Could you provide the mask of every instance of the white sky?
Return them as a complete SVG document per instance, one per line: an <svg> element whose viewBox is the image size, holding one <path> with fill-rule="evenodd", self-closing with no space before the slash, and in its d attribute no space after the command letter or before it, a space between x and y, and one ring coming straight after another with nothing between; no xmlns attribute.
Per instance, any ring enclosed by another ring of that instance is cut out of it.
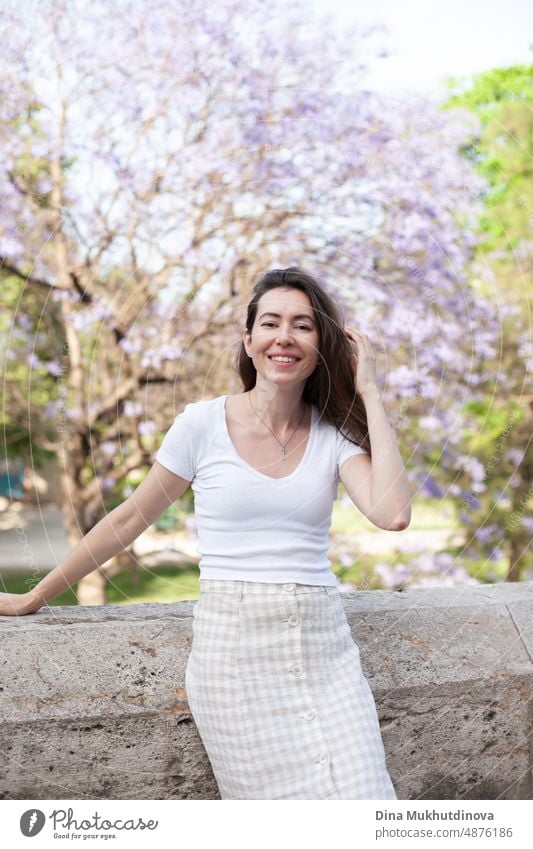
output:
<svg viewBox="0 0 533 849"><path fill-rule="evenodd" d="M404 92L419 92L438 99L445 97L445 89L441 81L446 75L467 75L499 66L533 62L533 3L524 0L448 0L439 3L435 0L311 0L322 15L330 10L342 27L343 20L354 20L363 24L381 23L389 30L367 40L384 46L389 54L387 58L375 60L364 81L365 88L400 95Z"/></svg>

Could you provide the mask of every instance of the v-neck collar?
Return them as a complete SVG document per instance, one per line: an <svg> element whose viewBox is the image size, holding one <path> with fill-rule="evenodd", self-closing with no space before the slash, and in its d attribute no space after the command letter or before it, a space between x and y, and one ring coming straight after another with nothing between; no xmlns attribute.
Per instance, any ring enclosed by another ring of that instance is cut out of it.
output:
<svg viewBox="0 0 533 849"><path fill-rule="evenodd" d="M225 404L229 395L224 395L220 397L220 411L222 422L222 426L225 438L234 456L242 466L263 480L267 480L275 483L289 480L298 475L306 463L313 447L317 413L315 406L311 404L311 420L310 429L304 454L296 469L288 475L279 478L275 478L265 474L256 469L240 456L231 438L227 425Z"/></svg>

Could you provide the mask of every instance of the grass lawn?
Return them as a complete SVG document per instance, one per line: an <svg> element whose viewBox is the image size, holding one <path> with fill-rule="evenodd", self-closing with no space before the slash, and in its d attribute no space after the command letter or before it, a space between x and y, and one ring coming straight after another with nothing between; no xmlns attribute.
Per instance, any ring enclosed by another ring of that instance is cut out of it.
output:
<svg viewBox="0 0 533 849"><path fill-rule="evenodd" d="M188 565L181 567L175 565L167 566L160 566L140 569L138 586L131 572L124 572L109 579L107 587L107 603L117 605L124 605L147 602L171 602L197 599L200 593L199 584L199 567ZM0 592L23 593L28 591L27 576L22 574L0 577ZM50 606L77 606L76 585L74 585L50 602ZM47 573L32 574L32 585L41 578Z"/></svg>

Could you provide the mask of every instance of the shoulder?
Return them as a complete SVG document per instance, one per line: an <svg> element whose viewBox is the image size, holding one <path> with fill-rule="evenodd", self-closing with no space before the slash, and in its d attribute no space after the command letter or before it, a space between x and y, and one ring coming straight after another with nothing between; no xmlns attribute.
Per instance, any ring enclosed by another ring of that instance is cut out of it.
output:
<svg viewBox="0 0 533 849"><path fill-rule="evenodd" d="M312 404L316 425L319 432L322 436L331 438L332 439L339 438L340 434L339 428L334 424L329 421L323 416L321 416L318 407Z"/></svg>
<svg viewBox="0 0 533 849"><path fill-rule="evenodd" d="M174 432L186 430L189 435L197 437L201 436L205 428L215 420L217 405L221 403L222 396L212 399L202 400L186 403L182 410L175 417L171 430Z"/></svg>
<svg viewBox="0 0 533 849"><path fill-rule="evenodd" d="M187 403L183 409L183 413L186 413L191 419L196 418L201 418L208 414L212 414L222 402L223 396L218 396L212 399L201 400L194 402Z"/></svg>
<svg viewBox="0 0 533 849"><path fill-rule="evenodd" d="M346 452L351 453L368 453L360 446L358 438L349 432L345 424L342 426L338 426L322 418L318 417L318 431L323 440L328 440L329 445L335 446L338 456L345 456Z"/></svg>

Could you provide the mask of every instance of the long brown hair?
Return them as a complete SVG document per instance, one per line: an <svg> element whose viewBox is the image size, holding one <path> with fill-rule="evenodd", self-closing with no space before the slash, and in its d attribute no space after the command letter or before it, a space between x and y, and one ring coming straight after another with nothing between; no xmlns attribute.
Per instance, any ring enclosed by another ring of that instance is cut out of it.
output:
<svg viewBox="0 0 533 849"><path fill-rule="evenodd" d="M263 295L274 288L297 289L305 293L309 298L319 328L319 349L320 361L312 374L307 378L302 395L304 402L317 406L322 419L335 426L347 439L360 445L371 455L371 451L366 411L361 396L356 392L350 357L353 352L349 341L343 332L343 321L340 310L335 301L316 278L297 267L293 266L286 269L276 269L264 272L253 287L252 296L247 308L246 330L251 335L257 312L258 302ZM235 360L235 368L241 379L245 393L256 385L257 371L242 341Z"/></svg>

